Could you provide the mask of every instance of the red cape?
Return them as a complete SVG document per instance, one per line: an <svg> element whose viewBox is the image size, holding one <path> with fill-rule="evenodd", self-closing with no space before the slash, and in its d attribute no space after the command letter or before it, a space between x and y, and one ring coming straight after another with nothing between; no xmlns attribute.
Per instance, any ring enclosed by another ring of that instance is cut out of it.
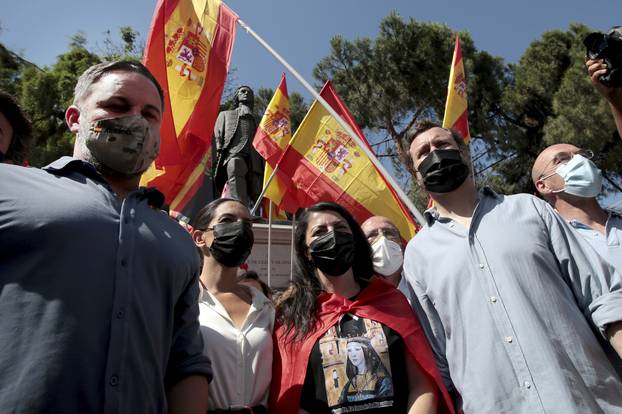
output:
<svg viewBox="0 0 622 414"><path fill-rule="evenodd" d="M318 340L326 331L337 323L343 314L348 313L376 321L389 327L401 336L410 354L437 385L438 413L454 413L453 405L436 366L432 352L417 319L403 294L392 285L380 277L376 277L353 301L334 294L322 293L318 298L318 316L319 322L315 331L302 341L296 342L287 342L284 337L284 327L280 325L275 327L275 349L269 406L270 412L282 414L297 413L310 355L313 347ZM439 399L439 390L443 397Z"/></svg>

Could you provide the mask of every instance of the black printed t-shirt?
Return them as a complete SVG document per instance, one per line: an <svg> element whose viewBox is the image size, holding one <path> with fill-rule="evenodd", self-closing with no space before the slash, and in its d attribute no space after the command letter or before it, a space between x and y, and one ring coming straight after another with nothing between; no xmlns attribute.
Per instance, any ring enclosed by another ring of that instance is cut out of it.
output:
<svg viewBox="0 0 622 414"><path fill-rule="evenodd" d="M328 330L315 344L311 353L301 397L300 407L310 413L325 413L336 414L356 412L371 413L406 413L408 398L408 384L405 359L405 345L399 334L381 323L349 314L344 314L340 321Z"/></svg>

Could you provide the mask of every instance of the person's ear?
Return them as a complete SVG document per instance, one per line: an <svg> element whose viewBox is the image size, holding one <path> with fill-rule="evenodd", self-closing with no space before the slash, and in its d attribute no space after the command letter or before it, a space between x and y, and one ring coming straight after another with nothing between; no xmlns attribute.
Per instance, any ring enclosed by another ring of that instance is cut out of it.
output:
<svg viewBox="0 0 622 414"><path fill-rule="evenodd" d="M547 195L550 193L551 193L551 189L548 188L544 182L544 181L539 179L535 182L535 186L537 190L542 196Z"/></svg>
<svg viewBox="0 0 622 414"><path fill-rule="evenodd" d="M80 123L79 125L80 119L80 110L74 105L70 105L67 109L65 113L65 120L68 127L71 132L75 134L79 131Z"/></svg>
<svg viewBox="0 0 622 414"><path fill-rule="evenodd" d="M206 244L203 236L204 232L200 230L192 230L191 235L192 239L196 246L200 248L206 246Z"/></svg>

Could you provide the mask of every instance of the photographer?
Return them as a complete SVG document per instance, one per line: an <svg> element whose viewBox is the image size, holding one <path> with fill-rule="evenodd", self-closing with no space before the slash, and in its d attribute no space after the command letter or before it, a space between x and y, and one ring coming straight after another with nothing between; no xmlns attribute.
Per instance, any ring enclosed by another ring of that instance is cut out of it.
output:
<svg viewBox="0 0 622 414"><path fill-rule="evenodd" d="M620 45L612 46L612 43L622 43L622 27L618 26L611 29L605 34L599 33L592 33L583 41L588 49L586 64L590 78L597 91L607 99L613 115L619 135L622 137L622 85L618 82L611 82L612 60L619 64L620 62ZM610 61L609 65L606 60ZM617 66L615 69L620 70ZM601 79L606 76L605 80Z"/></svg>

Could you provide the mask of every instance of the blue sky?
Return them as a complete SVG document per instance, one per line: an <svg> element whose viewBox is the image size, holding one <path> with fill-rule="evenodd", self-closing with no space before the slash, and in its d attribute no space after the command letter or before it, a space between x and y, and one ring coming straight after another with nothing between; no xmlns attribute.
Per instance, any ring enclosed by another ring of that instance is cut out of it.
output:
<svg viewBox="0 0 622 414"><path fill-rule="evenodd" d="M517 62L527 47L545 31L556 29L566 30L571 22L579 22L598 30L605 30L612 26L622 24L619 0L525 0L519 1L489 0L435 1L399 0L372 1L368 0L227 0L227 4L312 84L317 83L312 77L313 66L329 52L329 40L337 34L347 39L376 36L381 19L395 9L403 18L444 23L454 30L470 32L477 48L502 57L508 62ZM55 63L56 56L66 51L70 36L81 30L86 36L89 48L101 52L105 31L109 30L116 35L120 26L132 26L146 40L156 0L0 0L0 42L40 67ZM234 85L247 84L254 88L265 87L276 88L281 74L285 69L244 30L238 29L231 66L236 68ZM309 100L309 93L288 73L288 90L300 92ZM450 62L439 68L446 71Z"/></svg>
<svg viewBox="0 0 622 414"><path fill-rule="evenodd" d="M527 0L517 1L489 0L461 1L439 0L432 1L400 0L373 1L365 0L318 0L310 1L288 0L230 0L226 2L250 26L279 52L310 82L314 82L311 73L316 62L328 54L330 37L339 34L348 39L376 35L380 20L392 10L396 10L404 18L445 23L454 30L465 30L470 32L478 48L503 57L510 62L516 62L529 44L547 30L566 29L571 22L580 22L596 29L603 30L620 23L620 0ZM101 47L105 31L110 30L116 34L119 27L128 25L139 31L142 38L146 39L156 0L0 0L0 42L32 62L42 66L54 63L56 56L66 51L70 36L79 31L84 32L91 48ZM232 65L237 68L235 75L238 81L254 87L276 87L283 68L254 40L242 30L238 30ZM303 92L301 85L289 76L290 90Z"/></svg>

